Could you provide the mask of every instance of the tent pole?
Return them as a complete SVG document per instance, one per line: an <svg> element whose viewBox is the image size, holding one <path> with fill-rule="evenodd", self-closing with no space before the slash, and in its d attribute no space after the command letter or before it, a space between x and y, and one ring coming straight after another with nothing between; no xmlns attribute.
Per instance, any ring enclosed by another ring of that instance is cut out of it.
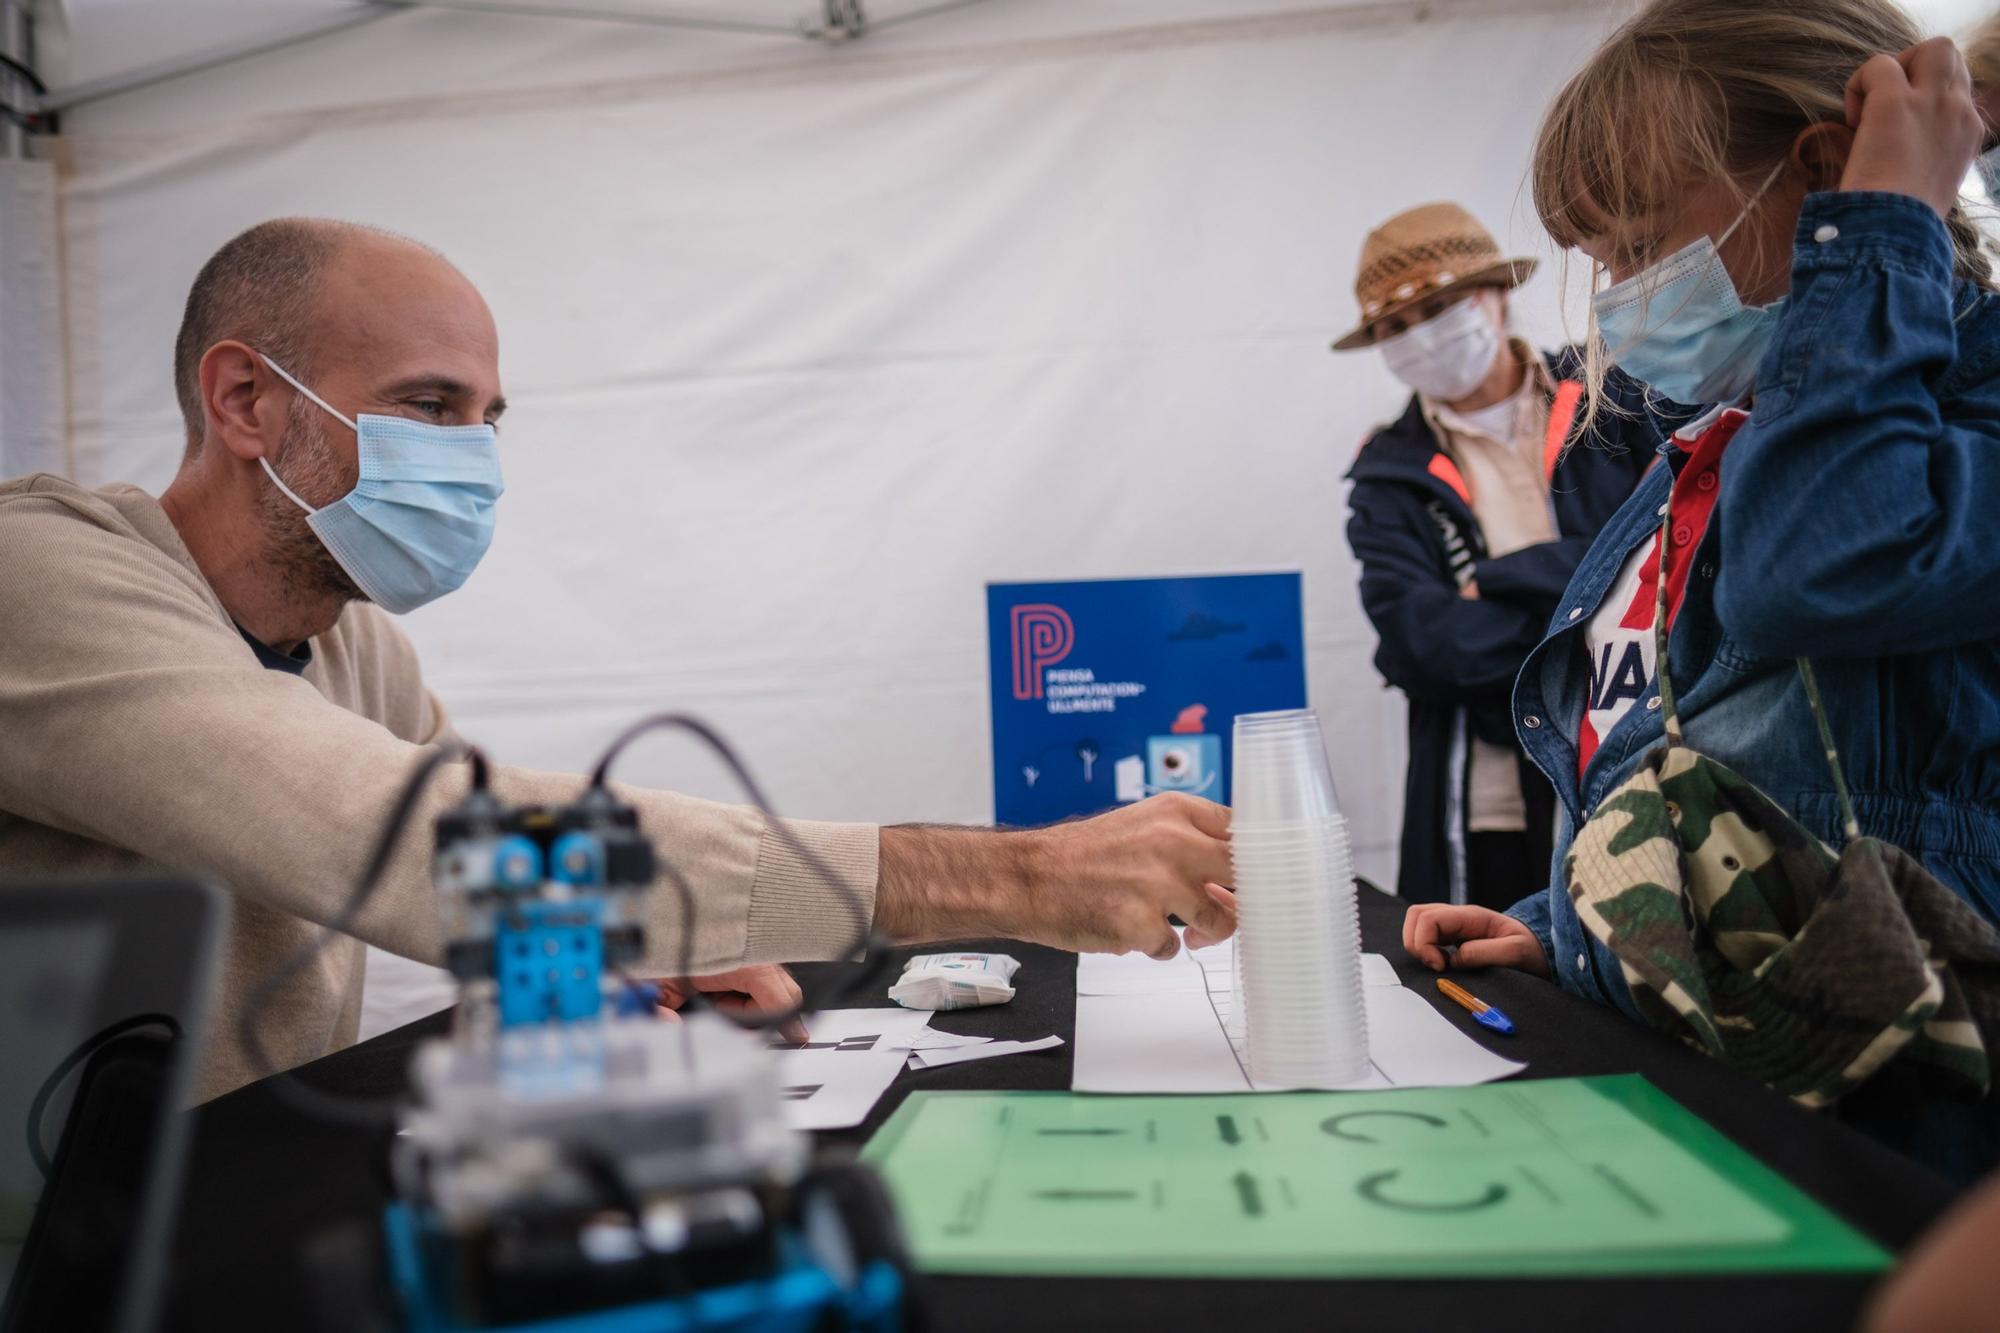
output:
<svg viewBox="0 0 2000 1333"><path fill-rule="evenodd" d="M58 111L129 93L257 56L272 53L408 11L408 6L399 0L369 0L330 19L323 19L285 34L150 65L66 87L52 88L41 102L42 110Z"/></svg>
<svg viewBox="0 0 2000 1333"><path fill-rule="evenodd" d="M0 160L22 160L28 156L28 133L18 116L42 110L37 101L37 90L31 87L29 81L13 71L0 67L0 99L16 114L0 114ZM33 22L28 0L0 0L0 53L23 67L33 69L35 61Z"/></svg>
<svg viewBox="0 0 2000 1333"><path fill-rule="evenodd" d="M824 0L825 20L817 26L806 20L792 26L661 12L593 8L550 0L366 0L331 19L323 19L295 31L251 43L166 61L70 86L51 89L39 99L36 111L58 112L212 70L223 65L282 50L396 14L424 8L479 13L593 20L827 40L858 38L871 27L886 27L966 7L984 0L945 0L881 20L869 20L859 0ZM26 0L0 0L0 11L26 24ZM8 125L5 147L25 138L18 126ZM12 55L5 32L0 32L0 49Z"/></svg>

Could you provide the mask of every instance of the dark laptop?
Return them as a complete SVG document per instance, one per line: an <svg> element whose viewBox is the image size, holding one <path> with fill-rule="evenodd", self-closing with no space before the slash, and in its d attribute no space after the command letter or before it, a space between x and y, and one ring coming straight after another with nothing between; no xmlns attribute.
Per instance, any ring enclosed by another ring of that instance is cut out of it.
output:
<svg viewBox="0 0 2000 1333"><path fill-rule="evenodd" d="M155 1322L167 1230L172 1223L184 1153L185 1108L190 1098L226 901L208 886L179 878L132 879L0 885L0 1214L0 1332L143 1333Z"/></svg>

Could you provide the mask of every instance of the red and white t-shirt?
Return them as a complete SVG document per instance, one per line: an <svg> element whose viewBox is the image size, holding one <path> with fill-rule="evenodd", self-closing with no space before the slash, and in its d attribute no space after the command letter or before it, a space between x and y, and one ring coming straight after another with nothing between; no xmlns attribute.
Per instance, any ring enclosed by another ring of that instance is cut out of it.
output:
<svg viewBox="0 0 2000 1333"><path fill-rule="evenodd" d="M1594 616L1585 624L1584 645L1590 662L1589 695L1578 738L1578 772L1581 779L1602 740L1636 703L1656 699L1654 681L1657 667L1654 628L1660 560L1658 531L1631 556ZM1722 453L1749 414L1737 408L1719 408L1676 433L1676 444L1690 455L1672 489L1669 502L1671 516L1667 609L1669 631L1683 600L1695 554L1715 509Z"/></svg>

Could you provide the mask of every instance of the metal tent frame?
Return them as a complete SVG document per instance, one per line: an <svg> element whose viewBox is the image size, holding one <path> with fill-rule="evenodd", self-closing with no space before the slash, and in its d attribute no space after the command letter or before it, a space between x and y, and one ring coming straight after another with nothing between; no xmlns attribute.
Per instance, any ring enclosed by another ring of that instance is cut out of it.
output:
<svg viewBox="0 0 2000 1333"><path fill-rule="evenodd" d="M365 0L348 10L262 38L159 62L67 86L47 87L35 73L35 42L31 0L0 0L0 145L0 158L24 158L30 135L54 132L60 112L291 48L386 19L427 9L622 23L653 27L733 32L832 44L857 40L873 32L976 5L987 0L939 0L883 17L870 17L864 0L818 0L817 9L789 25L645 8L608 8L594 0L572 4L559 0Z"/></svg>

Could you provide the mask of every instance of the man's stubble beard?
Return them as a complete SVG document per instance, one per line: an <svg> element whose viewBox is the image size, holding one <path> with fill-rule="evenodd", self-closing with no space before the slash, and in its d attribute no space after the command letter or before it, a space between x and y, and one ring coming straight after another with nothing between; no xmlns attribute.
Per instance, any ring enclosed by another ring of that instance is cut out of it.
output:
<svg viewBox="0 0 2000 1333"><path fill-rule="evenodd" d="M343 603L367 598L310 528L307 514L274 485L267 485L260 501L260 517L269 558L289 598L304 602L331 597ZM278 460L272 465L290 489L317 508L339 501L350 489L341 470L319 409L301 400L294 405Z"/></svg>

